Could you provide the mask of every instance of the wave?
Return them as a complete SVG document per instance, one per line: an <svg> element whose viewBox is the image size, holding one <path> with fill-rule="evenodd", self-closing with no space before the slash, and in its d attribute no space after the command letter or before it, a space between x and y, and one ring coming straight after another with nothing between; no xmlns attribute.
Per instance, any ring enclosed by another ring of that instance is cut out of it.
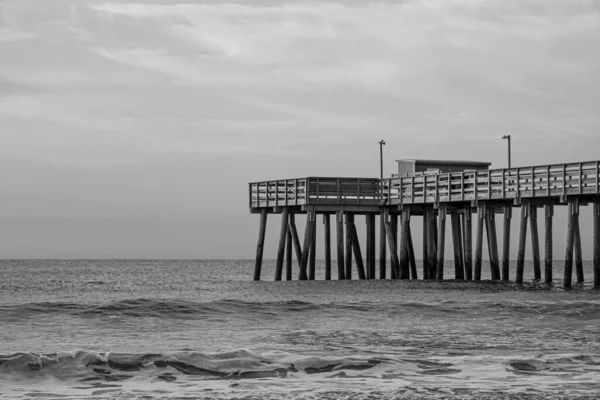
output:
<svg viewBox="0 0 600 400"><path fill-rule="evenodd" d="M504 302L492 301L481 301L383 302L329 303L324 304L299 301L269 302L250 302L239 300L226 300L207 302L199 302L175 299L160 300L152 299L132 299L101 304L86 304L55 302L47 302L0 306L0 319L7 322L34 318L44 315L69 315L84 318L119 316L138 318L146 317L170 319L200 319L211 317L236 316L240 315L245 318L270 319L282 317L291 313L329 313L335 316L346 315L354 313L382 313L391 317L408 315L455 317L461 318L470 315L486 316L498 318L507 317L523 317L545 315L559 317L593 320L600 320L600 301L531 301L521 302L508 300Z"/></svg>
<svg viewBox="0 0 600 400"><path fill-rule="evenodd" d="M262 355L243 349L233 351L213 354L191 351L176 352L165 354L132 354L78 350L49 354L39 354L27 352L20 352L8 355L0 355L0 378L20 379L53 378L68 380L75 379L81 382L105 381L125 381L134 377L138 374L148 374L159 380L176 380L175 374L198 377L214 380L232 380L266 378L286 378L290 373L313 374L339 372L346 370L366 370L382 363L381 359L358 357L302 357L280 352Z"/></svg>

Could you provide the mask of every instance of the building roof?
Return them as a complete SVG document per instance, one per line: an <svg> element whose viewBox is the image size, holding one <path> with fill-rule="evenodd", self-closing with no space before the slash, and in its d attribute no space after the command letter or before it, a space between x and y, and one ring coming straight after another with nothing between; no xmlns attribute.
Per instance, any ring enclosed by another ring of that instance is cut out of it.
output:
<svg viewBox="0 0 600 400"><path fill-rule="evenodd" d="M491 164L490 162L470 161L445 160L434 160L412 159L404 159L395 161L399 163L401 162L405 163L422 164L433 164L454 165L475 165L490 166Z"/></svg>

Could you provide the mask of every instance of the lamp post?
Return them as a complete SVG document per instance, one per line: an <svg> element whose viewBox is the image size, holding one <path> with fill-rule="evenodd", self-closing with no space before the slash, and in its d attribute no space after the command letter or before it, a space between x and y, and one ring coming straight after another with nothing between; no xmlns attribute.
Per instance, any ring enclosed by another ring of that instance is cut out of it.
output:
<svg viewBox="0 0 600 400"><path fill-rule="evenodd" d="M383 168L383 146L386 144L384 140L380 140L378 143L380 144L380 179L383 179L384 175Z"/></svg>
<svg viewBox="0 0 600 400"><path fill-rule="evenodd" d="M501 138L503 139L507 139L508 143L508 168L511 168L511 135L505 135Z"/></svg>

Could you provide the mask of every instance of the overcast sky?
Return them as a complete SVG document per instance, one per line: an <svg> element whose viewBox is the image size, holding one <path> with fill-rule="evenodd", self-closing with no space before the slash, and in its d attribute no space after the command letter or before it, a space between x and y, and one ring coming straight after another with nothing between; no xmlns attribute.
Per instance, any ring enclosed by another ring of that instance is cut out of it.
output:
<svg viewBox="0 0 600 400"><path fill-rule="evenodd" d="M600 3L596 0L531 0L299 1L291 0L215 1L141 0L136 2L81 0L0 0L0 258L30 257L253 258L258 220L247 212L248 181L309 176L378 176L379 139L385 139L386 174L392 172L396 158L460 159L492 162L494 167L506 166L506 144L501 135L512 134L514 166L600 159ZM272 217L266 256L273 257L278 220ZM563 258L563 222L557 221L557 258ZM582 223L586 259L591 255L587 220Z"/></svg>

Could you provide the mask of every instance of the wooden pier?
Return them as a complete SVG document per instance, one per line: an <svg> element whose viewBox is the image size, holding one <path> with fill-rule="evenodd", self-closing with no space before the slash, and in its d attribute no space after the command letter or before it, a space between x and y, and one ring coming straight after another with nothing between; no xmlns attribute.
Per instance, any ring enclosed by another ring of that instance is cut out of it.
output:
<svg viewBox="0 0 600 400"><path fill-rule="evenodd" d="M568 208L563 283L565 288L571 288L574 262L577 282L584 281L579 218L580 207L591 204L593 208L593 243L594 287L600 286L600 161L499 169L483 169L444 173L439 171L415 173L402 177L400 173L387 179L314 177L257 182L249 183L249 204L251 213L261 214L254 278L260 280L267 219L268 214L281 214L281 225L276 264L275 280L283 279L283 263L286 263L286 280L292 280L292 260L295 254L299 267L298 280L315 280L316 228L318 215L322 215L325 228L325 279L331 279L331 217L335 218L337 269L337 279L351 279L355 270L359 279L376 279L376 217L380 218L379 279L387 279L386 249L391 262L390 279L418 279L410 222L412 216L421 216L423 220L423 279L443 279L447 275L444 270L446 227L448 222L454 249L454 279L480 280L485 229L492 279L508 281L510 273L510 229L514 207L521 207L515 282L523 283L525 253L528 234L533 256L534 279L542 280L538 228L538 209L542 208L545 221L544 252L544 282L552 283L553 216L556 205ZM355 223L356 215L366 217L366 250L364 259ZM295 214L307 214L307 221L301 246L295 222ZM495 214L503 214L502 260L499 253ZM475 223L475 254L473 254L473 219ZM460 162L446 162L454 168Z"/></svg>

